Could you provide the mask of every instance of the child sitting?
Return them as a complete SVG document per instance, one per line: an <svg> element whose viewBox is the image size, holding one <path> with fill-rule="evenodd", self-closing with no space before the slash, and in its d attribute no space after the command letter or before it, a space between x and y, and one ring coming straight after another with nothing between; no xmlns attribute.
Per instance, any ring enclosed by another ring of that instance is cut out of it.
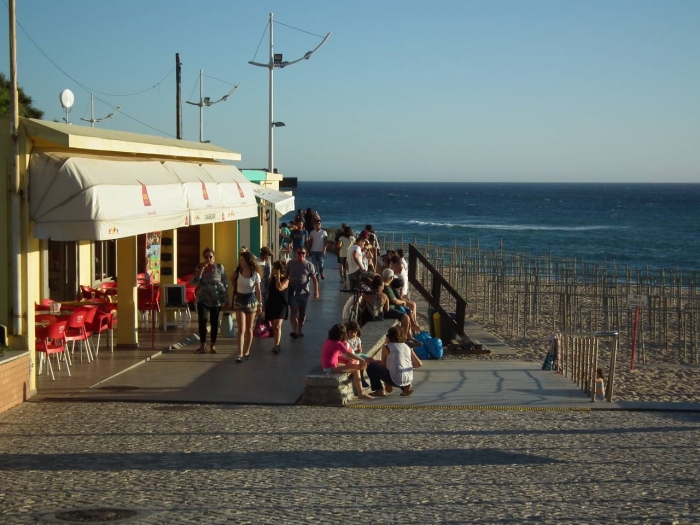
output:
<svg viewBox="0 0 700 525"><path fill-rule="evenodd" d="M375 399L362 391L360 372L366 369L367 365L366 361L361 357L350 352L347 345L347 332L346 327L342 324L336 324L329 330L327 339L323 345L321 355L321 365L324 371L328 374L350 373L358 393L358 398L363 399Z"/></svg>
<svg viewBox="0 0 700 525"><path fill-rule="evenodd" d="M360 325L354 321L345 323L348 338L347 342L348 350L357 355L358 355L367 362L371 361L372 359L362 352L362 342L360 338L362 333ZM361 387L365 388L369 386L364 377L364 374L361 370L359 373L361 381ZM362 390L355 381L356 391L361 392ZM345 359L341 358L341 362Z"/></svg>

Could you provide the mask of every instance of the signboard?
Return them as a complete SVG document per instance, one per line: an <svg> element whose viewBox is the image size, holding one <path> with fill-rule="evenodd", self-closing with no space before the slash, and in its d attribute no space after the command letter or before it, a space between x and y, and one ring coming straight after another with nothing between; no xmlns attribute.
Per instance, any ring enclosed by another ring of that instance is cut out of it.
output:
<svg viewBox="0 0 700 525"><path fill-rule="evenodd" d="M648 296L640 294L628 294L628 306L633 307L648 307Z"/></svg>
<svg viewBox="0 0 700 525"><path fill-rule="evenodd" d="M161 244L162 232L158 232L154 232L146 234L146 248L145 252L146 260L146 272L148 276L147 282L153 284L160 284L161 268Z"/></svg>

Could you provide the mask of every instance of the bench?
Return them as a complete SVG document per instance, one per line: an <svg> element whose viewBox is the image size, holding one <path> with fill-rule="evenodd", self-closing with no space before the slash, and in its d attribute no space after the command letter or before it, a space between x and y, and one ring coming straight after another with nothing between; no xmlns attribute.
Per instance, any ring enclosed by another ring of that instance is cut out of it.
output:
<svg viewBox="0 0 700 525"><path fill-rule="evenodd" d="M304 379L305 386L300 401L301 405L345 405L347 401L355 397L350 374L326 374L319 364L308 373ZM368 322L362 328L362 340L364 353L370 357L380 356L381 348L384 343L386 334L389 328L397 324L395 320L383 320L385 321Z"/></svg>

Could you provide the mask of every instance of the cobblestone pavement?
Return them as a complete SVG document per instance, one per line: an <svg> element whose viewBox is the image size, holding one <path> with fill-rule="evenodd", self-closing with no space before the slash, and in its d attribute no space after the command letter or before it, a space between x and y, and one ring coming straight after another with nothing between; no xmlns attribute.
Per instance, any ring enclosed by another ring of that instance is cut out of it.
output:
<svg viewBox="0 0 700 525"><path fill-rule="evenodd" d="M27 403L0 415L0 524L35 524L43 514L66 509L108 507L141 509L148 513L131 523L153 524L294 523L486 523L590 524L611 523L687 524L700 522L698 484L699 473L700 413L563 411L368 409L286 406L182 405L48 402Z"/></svg>

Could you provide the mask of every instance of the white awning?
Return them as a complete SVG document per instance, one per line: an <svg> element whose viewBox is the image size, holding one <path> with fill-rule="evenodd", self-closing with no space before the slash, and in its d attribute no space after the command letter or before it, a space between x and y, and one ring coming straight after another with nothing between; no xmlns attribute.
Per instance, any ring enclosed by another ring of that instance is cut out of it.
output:
<svg viewBox="0 0 700 525"><path fill-rule="evenodd" d="M184 186L189 212L189 224L193 225L242 219L259 216L253 190L255 185L246 179L236 167L224 164L198 164L182 162L166 161L163 166L177 176Z"/></svg>
<svg viewBox="0 0 700 525"><path fill-rule="evenodd" d="M253 185L255 196L270 203L274 204L276 211L281 215L285 215L285 214L295 210L295 200L294 196L280 191L258 185Z"/></svg>
<svg viewBox="0 0 700 525"><path fill-rule="evenodd" d="M34 237L40 239L65 240L103 240L121 238L149 232L177 228L189 225L240 219L258 215L252 186L235 167L226 165L188 163L82 153L78 155L69 152L43 150L35 148L30 156L29 175L30 217L34 222ZM234 201L228 195L231 187L246 187ZM211 175L212 170L218 173L216 177Z"/></svg>

